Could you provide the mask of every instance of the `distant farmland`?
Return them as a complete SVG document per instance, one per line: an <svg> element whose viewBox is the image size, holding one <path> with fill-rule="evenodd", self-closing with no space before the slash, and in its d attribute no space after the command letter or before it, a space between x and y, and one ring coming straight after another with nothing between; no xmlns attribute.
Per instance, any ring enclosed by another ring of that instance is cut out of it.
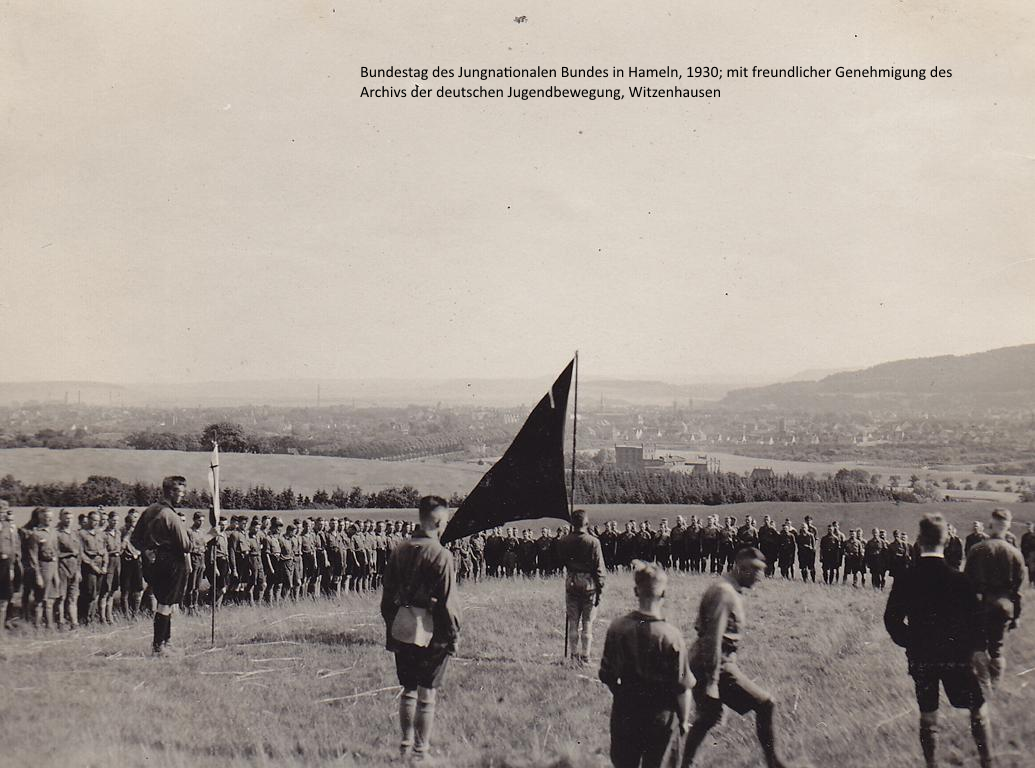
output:
<svg viewBox="0 0 1035 768"><path fill-rule="evenodd" d="M221 484L243 488L261 484L277 490L290 486L295 492L311 496L318 488L330 491L337 486L348 488L359 486L367 492L408 484L423 492L448 496L455 492L465 494L471 490L488 468L469 464L397 462L312 456L226 453L221 455ZM207 489L208 452L152 451L91 448L60 450L37 448L0 449L0 476L9 474L26 483L83 481L90 475L112 476L126 482L142 481L158 483L164 475L180 474L186 477L191 488Z"/></svg>

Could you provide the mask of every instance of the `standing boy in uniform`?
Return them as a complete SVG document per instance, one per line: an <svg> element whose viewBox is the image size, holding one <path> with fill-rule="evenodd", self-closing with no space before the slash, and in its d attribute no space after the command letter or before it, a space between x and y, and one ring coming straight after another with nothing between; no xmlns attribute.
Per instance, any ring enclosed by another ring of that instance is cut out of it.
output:
<svg viewBox="0 0 1035 768"><path fill-rule="evenodd" d="M968 553L964 572L972 581L980 597L989 658L988 682L993 689L998 683L1004 669L1003 645L1007 629L1016 629L1021 612L1021 600L1020 589L1024 581L1025 567L1020 551L1005 539L1013 519L1008 509L997 508L992 511L987 538L976 543Z"/></svg>
<svg viewBox="0 0 1035 768"><path fill-rule="evenodd" d="M916 566L895 579L884 616L885 626L893 641L906 649L909 673L913 679L920 712L920 742L927 766L931 768L937 765L936 749L940 687L944 688L952 706L970 710L972 733L984 768L992 765L987 708L975 669L983 660L974 658L984 654L985 634L980 618L980 607L974 587L968 578L947 565L943 552L949 534L942 515L925 515L920 524L918 542L921 552Z"/></svg>
<svg viewBox="0 0 1035 768"><path fill-rule="evenodd" d="M186 495L186 479L181 476L167 476L162 483L163 499L147 508L131 534L131 544L142 553L142 560L145 564L145 577L151 588L156 601L152 650L157 655L168 654L171 635L171 617L175 606L181 602L191 568L191 543L187 528L176 512L176 507Z"/></svg>
<svg viewBox="0 0 1035 768"><path fill-rule="evenodd" d="M0 634L2 634L6 626L8 607L14 593L15 577L21 566L20 562L21 546L9 504L6 500L0 499Z"/></svg>
<svg viewBox="0 0 1035 768"><path fill-rule="evenodd" d="M428 753L434 718L437 689L443 681L449 656L456 654L460 625L454 590L454 565L449 551L438 541L449 520L447 502L439 496L427 496L420 499L418 508L420 527L394 550L383 575L381 610L386 626L386 648L394 653L398 679L403 688L400 700L399 718L401 731L400 754L404 757L412 753L414 759L423 760Z"/></svg>
<svg viewBox="0 0 1035 768"><path fill-rule="evenodd" d="M589 662L592 639L592 627L596 610L599 605L603 587L605 570L600 541L586 531L588 516L585 510L579 509L572 513L573 531L557 542L556 555L558 564L566 570L565 593L567 636L571 642L572 656L576 661L585 664Z"/></svg>
<svg viewBox="0 0 1035 768"><path fill-rule="evenodd" d="M638 609L614 620L607 631L599 674L600 680L607 685L614 697L610 722L611 738L610 757L615 768L678 768L681 749L681 735L686 733L690 710L689 690L692 683L684 641L678 629L664 620L660 614L668 577L662 568L637 560L632 563Z"/></svg>

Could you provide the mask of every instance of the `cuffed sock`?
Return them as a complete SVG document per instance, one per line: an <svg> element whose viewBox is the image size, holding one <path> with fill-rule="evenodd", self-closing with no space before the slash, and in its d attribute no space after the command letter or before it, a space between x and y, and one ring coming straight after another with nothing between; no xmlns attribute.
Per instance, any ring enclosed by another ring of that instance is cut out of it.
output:
<svg viewBox="0 0 1035 768"><path fill-rule="evenodd" d="M153 649L158 651L164 643L168 642L171 632L171 624L170 617L159 613L155 613L153 621L154 628L153 637Z"/></svg>
<svg viewBox="0 0 1035 768"><path fill-rule="evenodd" d="M430 739L433 727L436 695L434 690L421 688L418 692L414 722L414 756L421 757L427 755L430 745Z"/></svg>
<svg viewBox="0 0 1035 768"><path fill-rule="evenodd" d="M401 735L400 746L400 754L405 755L412 749L414 742L414 724L417 705L417 690L404 690L401 695L399 709L399 715Z"/></svg>
<svg viewBox="0 0 1035 768"><path fill-rule="evenodd" d="M991 768L994 764L991 752L990 737L990 724L987 714L983 713L972 713L971 718L971 730L979 755L982 768Z"/></svg>
<svg viewBox="0 0 1035 768"><path fill-rule="evenodd" d="M920 726L919 737L922 750L927 768L933 768L937 767L936 751L938 727L936 723L927 723L922 720Z"/></svg>

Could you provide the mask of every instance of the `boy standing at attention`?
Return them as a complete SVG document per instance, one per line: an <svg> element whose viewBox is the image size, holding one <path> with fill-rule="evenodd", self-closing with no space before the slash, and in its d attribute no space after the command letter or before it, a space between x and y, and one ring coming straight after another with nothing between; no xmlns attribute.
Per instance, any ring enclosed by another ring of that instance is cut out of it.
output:
<svg viewBox="0 0 1035 768"><path fill-rule="evenodd" d="M632 564L635 584L634 591L639 603L638 609L614 620L607 631L599 675L614 696L610 725L611 729L610 757L615 768L678 768L682 738L689 716L691 678L684 641L678 629L664 620L661 615L668 575L659 567L634 560Z"/></svg>
<svg viewBox="0 0 1035 768"><path fill-rule="evenodd" d="M436 690L443 682L449 655L455 655L459 633L459 617L454 589L454 565L452 555L438 540L449 520L447 502L439 496L427 496L420 499L418 507L420 526L410 538L401 541L393 552L384 573L381 612L386 624L388 650L394 652L398 679L402 687L399 714L401 731L400 756L407 757L411 751L413 759L422 760L427 757L435 710Z"/></svg>

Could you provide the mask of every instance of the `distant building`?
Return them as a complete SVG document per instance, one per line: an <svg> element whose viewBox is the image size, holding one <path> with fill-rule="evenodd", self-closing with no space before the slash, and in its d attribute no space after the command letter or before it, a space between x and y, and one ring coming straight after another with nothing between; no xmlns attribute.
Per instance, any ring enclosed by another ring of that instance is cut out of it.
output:
<svg viewBox="0 0 1035 768"><path fill-rule="evenodd" d="M684 471L688 471L693 475L706 475L709 471L709 463L707 459L686 460L683 465Z"/></svg>
<svg viewBox="0 0 1035 768"><path fill-rule="evenodd" d="M664 459L653 457L653 451L650 457L645 458L643 445L631 446L627 445L623 446L615 445L616 469L629 471L662 470L666 468Z"/></svg>
<svg viewBox="0 0 1035 768"><path fill-rule="evenodd" d="M616 467L620 470L625 470L638 471L643 469L643 446L623 446L615 445Z"/></svg>
<svg viewBox="0 0 1035 768"><path fill-rule="evenodd" d="M754 468L751 473L750 479L755 480L771 479L775 477L774 471L770 468Z"/></svg>

